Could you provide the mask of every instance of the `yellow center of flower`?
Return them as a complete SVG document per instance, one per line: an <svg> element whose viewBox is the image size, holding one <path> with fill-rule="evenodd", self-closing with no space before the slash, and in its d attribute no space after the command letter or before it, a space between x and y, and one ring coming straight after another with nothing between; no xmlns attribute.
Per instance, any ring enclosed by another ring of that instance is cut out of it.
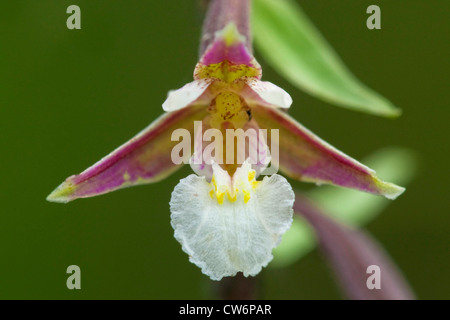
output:
<svg viewBox="0 0 450 320"><path fill-rule="evenodd" d="M218 183L214 174L212 180L210 184L211 188L209 194L212 199L216 198L218 204L222 205L226 199L228 201L231 203L235 202L238 198L240 191L242 192L243 200L245 204L250 200L252 192L256 189L260 182L255 180L256 174L255 170L250 170L247 177L247 181L239 179L232 181L231 185L225 184L218 184Z"/></svg>
<svg viewBox="0 0 450 320"><path fill-rule="evenodd" d="M236 129L238 128L242 128L249 119L249 108L241 97L237 94L233 92L229 91L225 91L218 94L215 99L210 106L209 109L211 116L210 124L212 128L222 129L231 127Z"/></svg>

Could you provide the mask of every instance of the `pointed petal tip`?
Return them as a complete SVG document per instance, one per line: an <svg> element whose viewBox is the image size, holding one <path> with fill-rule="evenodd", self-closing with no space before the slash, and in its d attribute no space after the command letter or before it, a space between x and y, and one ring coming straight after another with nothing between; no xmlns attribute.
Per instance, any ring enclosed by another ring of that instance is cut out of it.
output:
<svg viewBox="0 0 450 320"><path fill-rule="evenodd" d="M388 183L380 180L375 184L377 184L380 190L380 194L387 198L387 199L394 200L399 196L404 193L406 189L403 187L396 185L392 183Z"/></svg>
<svg viewBox="0 0 450 320"><path fill-rule="evenodd" d="M73 200L74 200L73 195L76 189L75 185L67 180L61 184L47 196L46 200L50 202L59 203L67 203Z"/></svg>

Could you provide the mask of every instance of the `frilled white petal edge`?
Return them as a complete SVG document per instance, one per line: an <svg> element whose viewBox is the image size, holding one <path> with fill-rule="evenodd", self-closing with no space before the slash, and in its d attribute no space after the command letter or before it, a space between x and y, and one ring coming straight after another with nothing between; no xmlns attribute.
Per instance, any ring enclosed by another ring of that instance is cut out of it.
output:
<svg viewBox="0 0 450 320"><path fill-rule="evenodd" d="M246 83L248 88L244 89L244 94L246 101L250 104L264 104L262 105L277 107L286 109L290 107L293 101L290 95L283 89L277 86L270 82L257 80L258 79L249 79Z"/></svg>
<svg viewBox="0 0 450 320"><path fill-rule="evenodd" d="M186 107L194 103L202 103L209 104L212 97L206 91L211 83L212 82L206 79L199 79L201 80L196 80L185 85L181 88L176 90L169 91L168 96L162 106L164 111L169 112L178 110Z"/></svg>
<svg viewBox="0 0 450 320"><path fill-rule="evenodd" d="M250 198L245 200L245 196L241 189L236 193L236 197L232 202L227 196L220 205L217 198L211 196L212 184L207 182L205 178L191 175L181 180L173 192L170 203L171 213L171 224L175 231L175 237L182 245L183 250L189 255L190 261L200 267L204 273L214 280L219 280L226 276L233 276L238 272L243 272L244 276L254 276L273 259L272 249L279 244L282 234L289 229L292 222L294 195L291 187L284 177L277 175L267 177L250 189ZM224 177L222 172L216 175L216 169L214 176L219 184L221 180L238 188L245 184L244 178L248 184L247 176L240 171L242 165L236 172L232 179ZM218 190L225 190L219 186ZM246 172L250 169L248 165Z"/></svg>

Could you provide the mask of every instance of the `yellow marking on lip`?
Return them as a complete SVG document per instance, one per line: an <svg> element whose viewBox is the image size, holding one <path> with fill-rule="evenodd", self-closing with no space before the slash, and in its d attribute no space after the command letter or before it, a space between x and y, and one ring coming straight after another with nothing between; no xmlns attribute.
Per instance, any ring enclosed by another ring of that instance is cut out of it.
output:
<svg viewBox="0 0 450 320"><path fill-rule="evenodd" d="M74 199L70 197L74 194L78 187L71 182L66 180L65 182L64 182L60 185L47 197L47 201L53 202L66 203Z"/></svg>
<svg viewBox="0 0 450 320"><path fill-rule="evenodd" d="M244 198L244 203L246 203L250 200L251 196L250 198L250 192L246 190L243 190Z"/></svg>
<svg viewBox="0 0 450 320"><path fill-rule="evenodd" d="M251 185L253 189L256 189L257 187L260 183L260 181L255 181L251 182Z"/></svg>
<svg viewBox="0 0 450 320"><path fill-rule="evenodd" d="M224 185L218 185L213 174L210 184L212 188L209 192L209 196L214 200L214 195L219 205L222 205L226 199L231 203L236 202L238 197L239 192L242 191L244 204L247 204L251 197L251 189L256 189L260 182L255 180L256 174L256 170L250 170L247 177L248 181L242 180L235 181L232 186ZM241 186L243 188L237 188L237 186Z"/></svg>
<svg viewBox="0 0 450 320"><path fill-rule="evenodd" d="M220 205L222 205L224 200L225 192L217 192L216 194L217 200Z"/></svg>
<svg viewBox="0 0 450 320"><path fill-rule="evenodd" d="M235 202L237 199L237 194L239 190L237 188L234 193L234 196L233 197L231 196L229 191L227 191L227 197L230 202Z"/></svg>

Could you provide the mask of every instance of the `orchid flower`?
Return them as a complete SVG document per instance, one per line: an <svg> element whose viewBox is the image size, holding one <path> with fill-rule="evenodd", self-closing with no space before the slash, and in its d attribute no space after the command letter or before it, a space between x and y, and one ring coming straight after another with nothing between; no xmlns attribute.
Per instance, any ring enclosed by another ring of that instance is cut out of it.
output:
<svg viewBox="0 0 450 320"><path fill-rule="evenodd" d="M222 164L217 157L209 161L196 161L196 153L187 155L195 173L181 180L174 190L170 201L171 223L175 231L175 236L191 261L201 268L204 273L214 280L241 272L246 276L254 276L272 260L272 249L278 245L283 234L291 226L295 194L285 177L275 173L257 180L270 161L288 177L296 180L352 188L393 199L403 192L403 188L380 180L372 170L334 148L311 132L286 113L293 101L288 93L270 82L261 81L262 73L260 66L252 54L248 17L249 1L219 1L212 1L204 25L200 59L194 70L194 81L175 91L171 91L162 106L165 112L146 128L126 143L81 173L68 178L48 196L47 200L65 203L76 199L94 196L131 186L156 182L167 177L182 165L173 162L171 154L178 141L172 141L172 133L177 129L184 129L197 139L194 122L199 122L205 127L224 132L228 129L277 129L280 139L258 136L257 143L249 148L257 149L264 161L252 161L247 151L245 161ZM276 150L279 156L270 157ZM229 148L225 147L225 154L230 153Z"/></svg>

